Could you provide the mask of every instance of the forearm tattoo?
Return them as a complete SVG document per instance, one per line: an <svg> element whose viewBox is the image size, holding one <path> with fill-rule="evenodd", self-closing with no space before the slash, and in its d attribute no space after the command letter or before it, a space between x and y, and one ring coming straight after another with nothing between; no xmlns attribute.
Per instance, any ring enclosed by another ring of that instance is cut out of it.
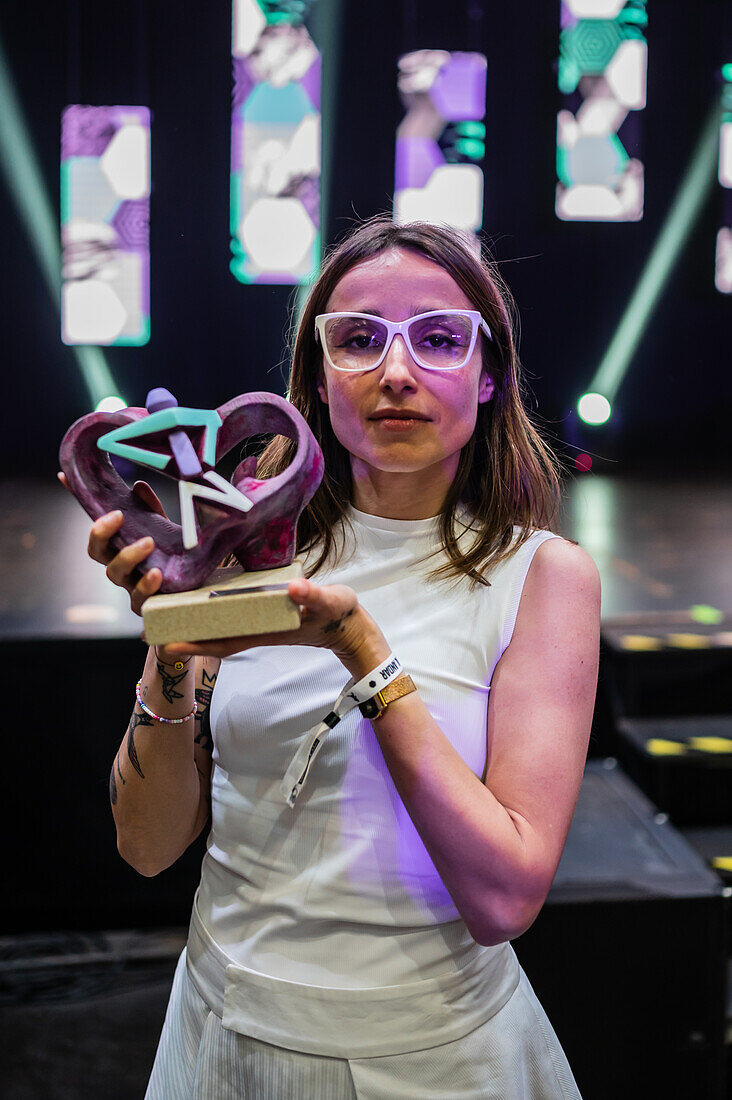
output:
<svg viewBox="0 0 732 1100"><path fill-rule="evenodd" d="M115 768L119 771L119 776L124 786L125 781L119 768L119 763L118 756L116 756L111 769L109 783L109 795L111 804L116 805L118 795L117 794L117 785L116 781Z"/></svg>
<svg viewBox="0 0 732 1100"><path fill-rule="evenodd" d="M189 662L187 666L180 672L170 672L169 667L159 661L157 663L157 669L162 681L162 692L163 696L167 702L172 703L176 700L183 698L183 692L177 691L176 688L187 676L189 671L189 666L194 662Z"/></svg>
<svg viewBox="0 0 732 1100"><path fill-rule="evenodd" d="M144 774L141 768L134 742L134 738L135 730L140 726L153 726L153 719L143 712L137 710L136 707L131 717L127 733L127 755L133 767L140 777L144 779Z"/></svg>
<svg viewBox="0 0 732 1100"><path fill-rule="evenodd" d="M127 754L132 766L141 778L145 778L139 760L134 741L135 730L140 726L153 726L153 718L135 708L131 717L126 736ZM118 796L117 777L121 781L122 785L126 784L120 765L118 752L112 767L109 783L109 793L111 805L116 805Z"/></svg>
<svg viewBox="0 0 732 1100"><path fill-rule="evenodd" d="M195 691L195 697L198 707L195 719L195 731L194 740L209 754L213 748L213 742L210 723L210 705L217 673L209 675L204 667L202 671L202 683ZM150 716L136 707L132 714L126 735L127 755L132 767L143 780L145 776L141 767L135 744L135 731L140 726L152 726L155 722ZM165 699L170 702L183 697L183 693L175 690L188 673L188 668L181 673L171 674L162 663L158 662L157 667L163 682L162 693ZM116 805L118 797L118 779L123 786L127 783L122 773L118 753L113 764L109 781L109 795L111 804ZM142 692L147 695L147 686Z"/></svg>
<svg viewBox="0 0 732 1100"><path fill-rule="evenodd" d="M197 706L197 712L195 718L195 743L199 744L207 752L212 752L213 744L210 721L210 706L212 698L214 685L217 677L217 672L210 675L203 667L201 686L196 688L195 695Z"/></svg>

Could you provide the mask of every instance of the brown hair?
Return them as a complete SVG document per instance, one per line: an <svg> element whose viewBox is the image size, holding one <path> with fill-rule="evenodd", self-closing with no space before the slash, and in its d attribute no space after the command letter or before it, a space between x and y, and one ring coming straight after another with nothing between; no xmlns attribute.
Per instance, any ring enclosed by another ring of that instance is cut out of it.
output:
<svg viewBox="0 0 732 1100"><path fill-rule="evenodd" d="M331 429L328 407L321 402L315 388L322 369L322 352L314 337L314 317L323 312L339 280L356 264L394 248L413 250L444 268L487 320L494 340L482 339L484 368L491 373L495 387L492 399L479 405L475 431L461 453L457 471L440 514L440 536L448 560L432 572L433 578L466 575L475 583L490 584L485 574L517 550L535 529L549 529L559 504L561 464L531 420L523 401L523 387L514 332L516 317L513 299L493 262L480 259L465 236L451 228L420 222L398 225L381 215L356 227L327 256L301 314L292 349L288 398L305 418L323 450L326 468L322 483L298 521L297 544L301 552L319 546L319 555L307 575L312 576L336 549L334 531L352 499L352 481L349 455ZM279 435L262 451L256 476L275 476L293 460L294 442ZM459 506L466 506L472 518L470 529L475 535L467 546L458 538L465 525L455 528ZM522 529L514 542L514 524Z"/></svg>

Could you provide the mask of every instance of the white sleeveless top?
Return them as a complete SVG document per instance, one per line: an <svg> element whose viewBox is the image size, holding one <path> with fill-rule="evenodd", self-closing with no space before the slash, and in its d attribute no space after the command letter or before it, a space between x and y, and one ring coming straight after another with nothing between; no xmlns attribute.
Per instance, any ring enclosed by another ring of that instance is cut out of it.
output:
<svg viewBox="0 0 732 1100"><path fill-rule="evenodd" d="M518 984L519 967L509 943L483 948L471 938L393 784L370 722L353 709L327 737L293 809L281 796L280 783L303 735L329 712L350 675L329 649L268 645L223 660L210 707L213 737L212 826L191 924L187 960L192 982L227 1027L277 1045L334 1056L361 1057L419 1049L464 1035L502 1007ZM383 519L349 508L345 552L337 566L321 568L315 582L349 584L382 630L441 730L477 776L485 775L488 694L494 668L511 639L526 575L536 549L555 534L540 530L489 575L490 585L471 588L466 578L431 581L426 575L441 562L437 519L409 521Z"/></svg>

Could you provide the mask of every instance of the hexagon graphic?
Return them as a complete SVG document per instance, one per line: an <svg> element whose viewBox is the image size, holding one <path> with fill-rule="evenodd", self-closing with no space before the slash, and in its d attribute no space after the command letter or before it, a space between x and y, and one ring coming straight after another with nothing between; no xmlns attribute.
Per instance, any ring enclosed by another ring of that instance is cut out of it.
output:
<svg viewBox="0 0 732 1100"><path fill-rule="evenodd" d="M124 327L127 316L126 311L110 284L97 279L86 279L65 284L62 291L63 299L63 342L69 344L86 343L107 345L113 343Z"/></svg>
<svg viewBox="0 0 732 1100"><path fill-rule="evenodd" d="M568 60L573 61L582 74L598 75L603 73L623 38L622 30L614 20L585 19L579 21L575 27L566 29L561 36L561 52L566 55Z"/></svg>
<svg viewBox="0 0 732 1100"><path fill-rule="evenodd" d="M99 161L99 166L116 195L123 199L141 199L150 193L150 170L149 133L145 127L133 123L120 127Z"/></svg>
<svg viewBox="0 0 732 1100"><path fill-rule="evenodd" d="M301 265L313 243L316 231L302 204L297 199L285 198L261 198L254 202L242 221L239 231L239 237L253 264L265 271L289 271Z"/></svg>

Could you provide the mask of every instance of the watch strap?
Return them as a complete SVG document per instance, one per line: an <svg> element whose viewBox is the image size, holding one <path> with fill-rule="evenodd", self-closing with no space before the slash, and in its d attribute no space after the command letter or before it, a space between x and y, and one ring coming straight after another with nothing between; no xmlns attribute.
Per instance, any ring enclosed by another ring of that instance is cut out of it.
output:
<svg viewBox="0 0 732 1100"><path fill-rule="evenodd" d="M390 703L415 691L417 687L409 674L403 674L387 685L370 699L358 705L363 716L371 720L376 720L382 715Z"/></svg>

